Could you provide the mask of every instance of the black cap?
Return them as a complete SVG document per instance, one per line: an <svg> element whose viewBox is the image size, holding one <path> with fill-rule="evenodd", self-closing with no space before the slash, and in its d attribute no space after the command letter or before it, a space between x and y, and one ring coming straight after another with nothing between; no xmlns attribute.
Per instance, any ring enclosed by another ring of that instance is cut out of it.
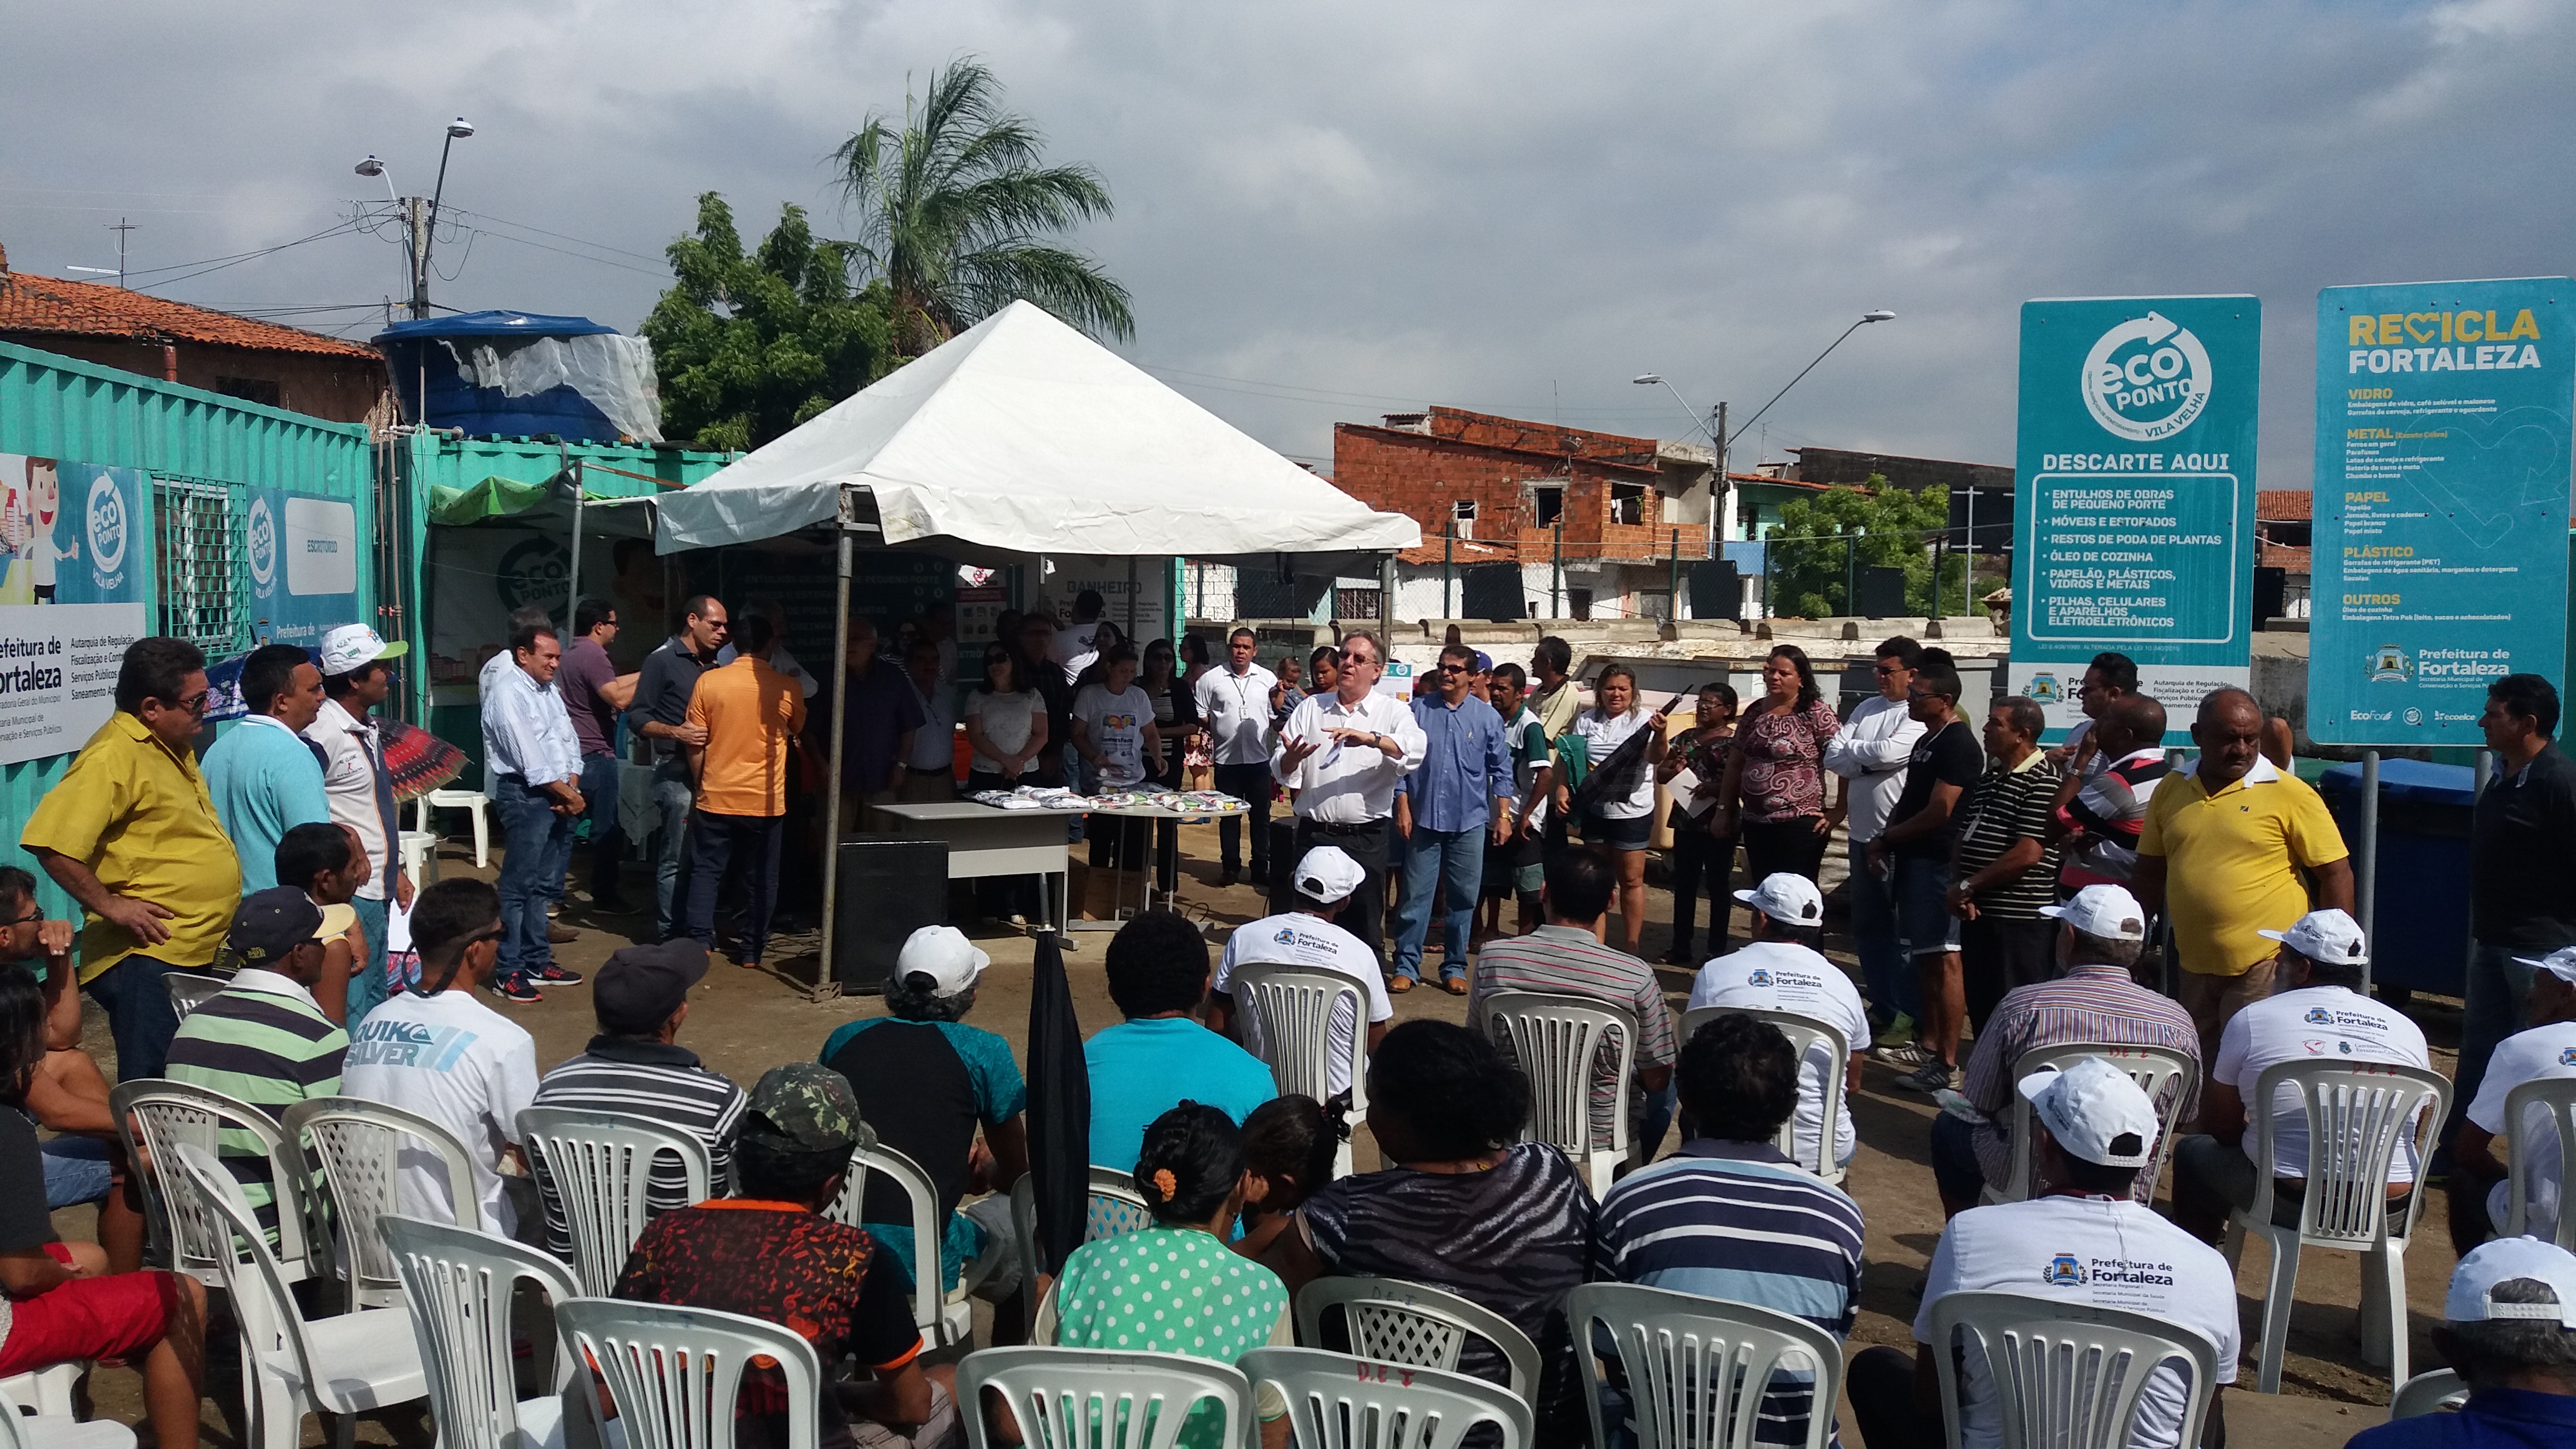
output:
<svg viewBox="0 0 2576 1449"><path fill-rule="evenodd" d="M301 888L279 885L253 893L241 901L224 943L236 965L266 969L274 966L299 944L318 939L323 919L322 911Z"/></svg>
<svg viewBox="0 0 2576 1449"><path fill-rule="evenodd" d="M612 953L593 981L594 1009L600 1026L610 1034L640 1036L656 1031L685 1001L688 990L704 978L709 966L708 950L687 937L657 944L628 946Z"/></svg>

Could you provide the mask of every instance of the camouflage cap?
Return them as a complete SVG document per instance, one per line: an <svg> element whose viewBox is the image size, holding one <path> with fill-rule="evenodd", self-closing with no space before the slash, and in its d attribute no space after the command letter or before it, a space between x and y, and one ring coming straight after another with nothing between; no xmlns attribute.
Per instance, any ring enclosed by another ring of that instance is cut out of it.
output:
<svg viewBox="0 0 2576 1449"><path fill-rule="evenodd" d="M851 1152L870 1137L846 1079L838 1072L819 1063L805 1062L776 1066L763 1075L753 1089L741 1131L742 1139L780 1152Z"/></svg>

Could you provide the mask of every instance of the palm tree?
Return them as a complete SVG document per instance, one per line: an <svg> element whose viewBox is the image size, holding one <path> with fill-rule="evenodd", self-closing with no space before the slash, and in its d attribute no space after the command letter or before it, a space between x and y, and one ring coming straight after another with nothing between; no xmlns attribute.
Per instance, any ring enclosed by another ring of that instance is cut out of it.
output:
<svg viewBox="0 0 2576 1449"><path fill-rule="evenodd" d="M875 112L835 153L849 200L860 213L859 257L891 293L898 350L915 356L1020 298L1028 299L1087 332L1128 339L1134 331L1128 292L1085 256L1041 239L1112 211L1111 199L1098 173L1088 165L1042 166L1042 137L1026 119L1001 109L1001 85L979 60L962 56L934 73L917 109L909 97L899 132L891 117Z"/></svg>

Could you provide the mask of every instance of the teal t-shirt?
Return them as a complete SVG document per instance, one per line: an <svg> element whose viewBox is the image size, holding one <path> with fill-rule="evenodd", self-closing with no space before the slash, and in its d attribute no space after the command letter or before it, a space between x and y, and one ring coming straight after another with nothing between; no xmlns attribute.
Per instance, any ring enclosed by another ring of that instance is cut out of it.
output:
<svg viewBox="0 0 2576 1449"><path fill-rule="evenodd" d="M1091 1091L1090 1162L1124 1172L1132 1171L1139 1155L1144 1131L1159 1116L1186 1099L1218 1107L1239 1125L1252 1109L1279 1095L1270 1067L1234 1043L1190 1018L1133 1020L1097 1033L1084 1044Z"/></svg>
<svg viewBox="0 0 2576 1449"><path fill-rule="evenodd" d="M297 825L329 821L330 813L322 766L312 747L301 736L262 716L232 723L203 757L202 768L218 818L237 849L244 894L276 886L274 856L281 837Z"/></svg>

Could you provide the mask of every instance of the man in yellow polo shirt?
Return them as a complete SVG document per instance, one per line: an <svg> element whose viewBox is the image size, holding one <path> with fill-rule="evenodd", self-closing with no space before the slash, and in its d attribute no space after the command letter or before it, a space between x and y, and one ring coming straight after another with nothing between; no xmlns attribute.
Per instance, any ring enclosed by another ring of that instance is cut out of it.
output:
<svg viewBox="0 0 2576 1449"><path fill-rule="evenodd" d="M2276 945L2258 933L2287 930L2313 908L2352 909L2354 876L2338 826L2313 788L2265 759L2260 748L2265 721L2256 699L2244 690L2227 688L2205 695L2191 733L2201 753L2195 771L2166 776L2148 802L2133 890L2148 909L2165 911L2181 967L2179 997L2200 1032L2204 1062L2215 1061L2219 1036L2227 1021L2248 1003L2270 995ZM2313 906L2301 868L2313 875L2317 894Z"/></svg>
<svg viewBox="0 0 2576 1449"><path fill-rule="evenodd" d="M803 729L806 716L802 691L794 679L773 669L769 662L778 643L771 620L746 612L734 623L734 660L699 676L686 715L687 723L705 728L704 742L685 747L697 785L690 825L692 858L684 932L713 952L716 897L736 853L742 857L748 895L732 957L739 966L757 966L763 953L775 904L789 774L794 764L789 741Z"/></svg>
<svg viewBox="0 0 2576 1449"><path fill-rule="evenodd" d="M109 1015L120 1081L161 1077L178 1023L162 978L168 969L202 970L212 963L240 900L241 874L234 845L223 829L191 748L209 697L203 653L185 640L148 636L127 647L116 686L116 713L88 741L61 780L37 803L19 842L85 910L79 978Z"/></svg>

